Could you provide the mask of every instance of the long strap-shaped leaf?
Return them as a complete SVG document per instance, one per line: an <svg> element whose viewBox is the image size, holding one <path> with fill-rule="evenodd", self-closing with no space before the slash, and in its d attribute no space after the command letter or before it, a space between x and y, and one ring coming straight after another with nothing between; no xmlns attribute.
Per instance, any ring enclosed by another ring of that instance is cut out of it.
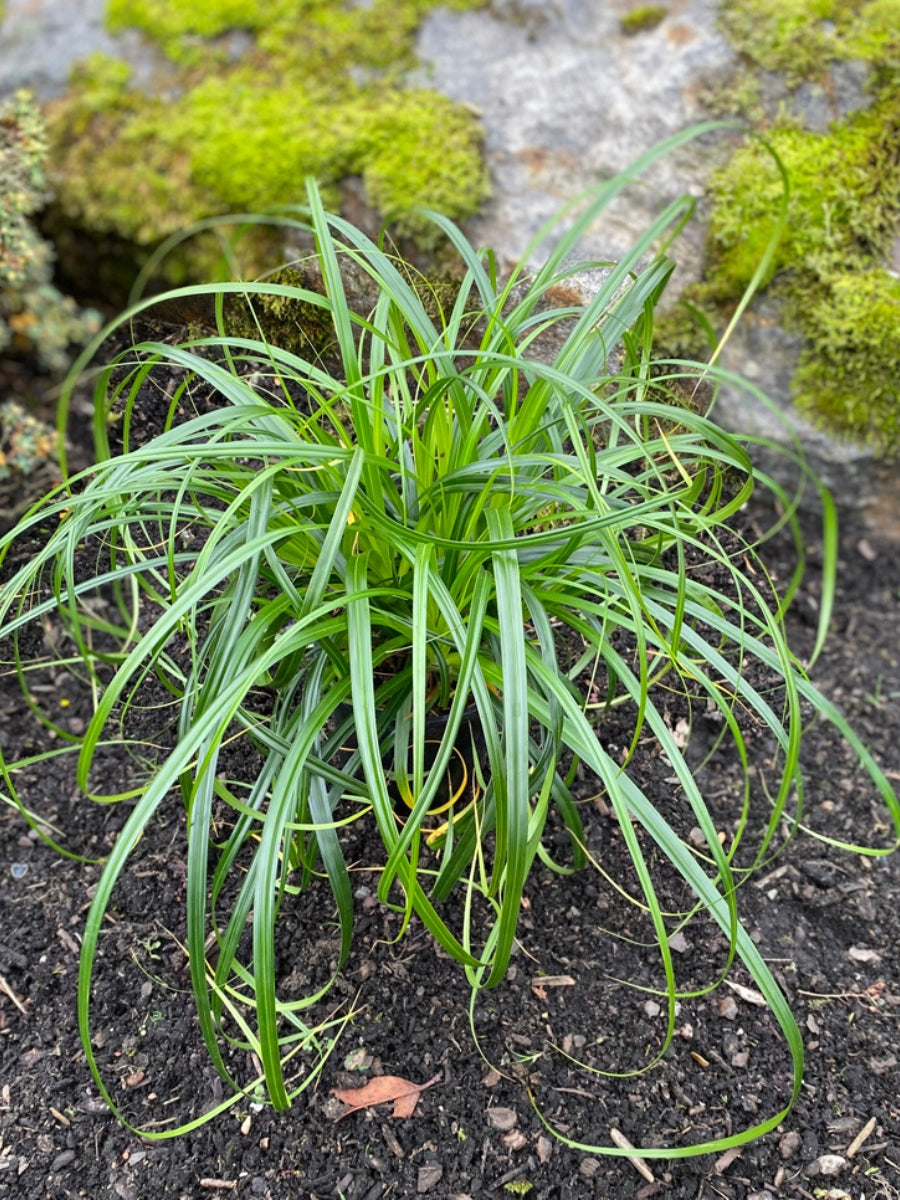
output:
<svg viewBox="0 0 900 1200"><path fill-rule="evenodd" d="M351 690L358 750L378 826L385 846L390 853L398 841L398 833L382 765L374 691L371 624L367 583L367 555L350 555L347 562L347 618L350 650ZM441 945L457 960L469 966L480 965L443 923L427 898L408 861L404 858L397 863L397 877L406 894L412 896L414 909ZM379 898L386 899L379 887Z"/></svg>
<svg viewBox="0 0 900 1200"><path fill-rule="evenodd" d="M505 778L494 781L497 843L492 890L500 894L500 915L495 954L487 986L494 986L505 974L514 940L528 864L529 791L528 686L525 652L525 631L517 552L512 548L497 548L492 555L500 633L500 664L503 683L503 738ZM512 518L507 508L486 509L487 530L492 540L502 541L514 538Z"/></svg>

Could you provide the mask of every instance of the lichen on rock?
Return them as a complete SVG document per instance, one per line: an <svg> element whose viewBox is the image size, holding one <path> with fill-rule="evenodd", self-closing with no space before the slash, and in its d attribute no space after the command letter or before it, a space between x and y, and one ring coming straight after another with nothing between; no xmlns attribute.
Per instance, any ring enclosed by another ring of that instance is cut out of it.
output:
<svg viewBox="0 0 900 1200"><path fill-rule="evenodd" d="M47 147L43 118L27 92L19 92L0 105L0 350L33 358L42 370L59 373L68 367L70 346L83 342L100 327L98 314L80 309L71 298L62 295L52 282L54 254L51 245L41 236L33 219L46 201L45 163Z"/></svg>

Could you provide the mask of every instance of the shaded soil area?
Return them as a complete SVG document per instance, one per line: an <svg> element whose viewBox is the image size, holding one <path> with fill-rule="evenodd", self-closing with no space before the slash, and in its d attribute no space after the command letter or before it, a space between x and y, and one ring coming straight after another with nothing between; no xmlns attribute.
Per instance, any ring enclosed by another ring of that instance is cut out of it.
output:
<svg viewBox="0 0 900 1200"><path fill-rule="evenodd" d="M741 1131L780 1111L790 1096L792 1063L783 1039L742 966L711 992L727 961L727 942L714 926L696 919L674 941L682 997L673 1044L657 1064L666 1029L665 1002L653 997L662 977L646 919L606 879L633 885L622 833L601 795L583 780L582 807L588 848L599 867L564 877L538 867L529 883L514 963L504 984L471 1003L464 975L414 922L399 941L400 917L377 901L372 844L360 833L354 849L358 918L354 950L319 1016L353 1014L322 1073L287 1112L272 1112L251 1094L209 1123L172 1141L141 1137L113 1119L90 1076L79 1041L76 1013L79 938L100 867L60 857L44 845L10 806L0 806L0 1196L4 1200L110 1196L128 1200L258 1197L268 1200L382 1200L415 1196L576 1200L582 1197L900 1197L900 1106L898 1084L900 861L838 850L802 832L740 889L742 919L785 992L804 1034L808 1068L799 1101L777 1130L741 1149L682 1160L596 1157L551 1135L540 1114L572 1143L609 1145L613 1129L640 1147L689 1145ZM108 1086L129 1122L155 1136L213 1108L225 1096L196 1028L184 949L184 816L176 797L144 836L115 892L96 966L92 1040ZM848 511L842 522L841 567L831 638L812 678L852 722L892 781L900 780L900 554L895 544L877 542ZM832 730L813 722L805 738L806 819L820 834L865 845L886 845L891 830L873 789ZM59 829L66 845L92 859L107 854L125 820L125 806L92 805L78 793L71 754L15 773L22 798ZM329 977L337 947L327 890L313 887L284 912L276 951L284 993L301 995ZM6 666L0 676L0 735L7 758L20 760L48 745L48 735L23 702L15 674ZM387 1074L425 1085L411 1117L393 1117L390 1105L347 1114L332 1092ZM30 684L35 703L67 733L84 731L87 699L69 673L45 673ZM727 839L740 816L739 764L715 751L701 769L714 818ZM787 622L800 659L814 643L821 545L810 525L808 575ZM664 812L673 808L672 771L650 743L642 747L631 767ZM127 788L145 764L110 757L104 791ZM775 542L765 560L776 581L790 579L791 545ZM687 722L700 752L712 747L716 734L698 711ZM609 750L628 744L627 721L611 718L601 729ZM685 899L660 867L661 898L677 909ZM235 1049L228 1064L242 1080L255 1073L246 1053ZM166 735L148 695L148 740ZM546 843L564 859L567 837L550 825ZM765 810L758 798L747 838L763 826ZM771 751L761 737L754 748L761 764Z"/></svg>

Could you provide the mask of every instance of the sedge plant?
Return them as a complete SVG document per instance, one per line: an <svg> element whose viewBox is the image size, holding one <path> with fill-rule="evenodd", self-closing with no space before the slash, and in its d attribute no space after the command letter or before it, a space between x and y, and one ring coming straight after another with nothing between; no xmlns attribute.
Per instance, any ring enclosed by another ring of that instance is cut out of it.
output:
<svg viewBox="0 0 900 1200"><path fill-rule="evenodd" d="M305 1015L327 986L298 1001L279 995L274 929L298 891L328 882L322 921L337 917L340 967L352 948L354 901L346 849L347 827L369 821L382 848L376 893L404 927L415 919L462 968L474 993L500 985L512 957L525 884L536 862L564 871L586 864L575 765L589 771L615 813L658 944L672 1039L678 987L652 864L660 853L727 936L730 962L741 959L778 1019L793 1058L796 1097L802 1070L802 1039L775 980L739 921L735 865L653 687L681 682L717 711L745 776L734 810L746 815L751 779L740 713L748 713L772 740L778 765L760 861L801 788L800 745L807 707L839 726L900 826L892 788L842 717L812 685L785 640L783 610L752 545L723 540L723 531L758 487L775 489L795 524L793 500L753 465L750 442L726 433L694 406L673 409L663 390L697 374L689 363L650 368L653 314L674 266L661 252L692 213L689 197L670 203L584 304L571 303L572 254L585 230L645 165L696 130L661 147L552 224L508 279L445 218L432 217L460 259L460 287L444 306L429 301L408 267L345 220L326 212L312 183L305 212L289 220L313 237L322 290L266 281L179 290L216 299L218 332L177 343L149 339L118 353L99 374L95 394L96 465L51 494L1 546L54 522L48 539L7 581L0 606L0 633L15 642L26 628L54 614L94 698L93 718L76 744L78 785L97 800L132 804L90 904L81 954L78 1011L87 1063L111 1105L91 1041L91 992L101 927L116 883L149 823L169 805L184 814L187 841L186 936L194 1003L209 1057L236 1094L244 1094L222 1055L224 1016L258 1058L271 1104L284 1109L294 1097L284 1063L311 1038ZM178 711L175 743L129 793L101 794L92 768L149 679L162 682ZM706 844L689 844L597 734L605 708L626 703L633 709L633 742L652 734L671 765L680 807ZM228 336L225 301L236 296L251 306L264 295L321 315L333 334L328 354L301 353L264 337ZM163 429L141 444L129 432L144 387L160 365L179 374ZM473 728L479 748L463 789L444 785ZM572 839L567 863L557 863L542 840L550 813ZM251 748L256 769L236 779L222 765L235 740ZM348 267L368 281L373 299L364 312L350 304L344 282ZM216 403L190 420L177 415L192 387L202 386ZM785 1111L714 1143L720 1149L777 1126ZM778 700L755 684L750 659L781 681ZM722 568L727 588L690 568L698 557ZM639 1151L647 1156L705 1152L710 1145ZM108 448L112 417L123 434L121 449ZM15 762L3 764L7 790L14 791Z"/></svg>

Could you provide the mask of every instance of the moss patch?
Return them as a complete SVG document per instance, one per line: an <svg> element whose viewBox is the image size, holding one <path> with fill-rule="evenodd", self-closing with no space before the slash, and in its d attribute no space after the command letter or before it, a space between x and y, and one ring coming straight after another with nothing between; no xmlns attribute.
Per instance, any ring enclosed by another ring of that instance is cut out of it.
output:
<svg viewBox="0 0 900 1200"><path fill-rule="evenodd" d="M878 452L886 454L900 449L900 282L879 269L866 272L841 272L819 291L803 325L807 340L794 381L799 406L822 417L832 428L871 445Z"/></svg>
<svg viewBox="0 0 900 1200"><path fill-rule="evenodd" d="M900 65L900 0L742 0L726 0L719 22L735 48L757 66L769 71L783 72L790 84L823 75L834 62L861 59L881 68Z"/></svg>
<svg viewBox="0 0 900 1200"><path fill-rule="evenodd" d="M456 220L473 212L488 194L480 127L472 112L427 89L403 87L402 73L411 63L415 32L423 16L438 0L374 0L369 6L316 0L200 0L188 6L176 0L111 0L108 19L112 30L134 25L156 39L175 65L175 85L159 98L132 89L126 64L97 55L78 67L67 95L50 109L61 219L97 236L114 235L147 246L203 217L230 211L266 211L303 201L305 176L316 175L332 204L339 201L339 183L350 176L362 176L368 199L401 234L425 239L433 228L413 210L432 206ZM237 62L227 62L222 45L213 39L235 27L255 34L252 44ZM482 0L455 5L470 8Z"/></svg>
<svg viewBox="0 0 900 1200"><path fill-rule="evenodd" d="M900 0L728 0L722 11L722 27L753 68L783 72L791 86L810 79L828 86L828 70L835 62L862 59L871 65L872 106L817 134L784 117L762 130L789 174L791 190L786 227L772 265L769 284L784 300L784 320L806 338L794 384L795 398L801 410L839 436L861 439L883 456L900 452L900 286L882 265L900 226ZM773 232L782 200L782 181L773 158L758 141L748 141L710 181L711 212L705 280L686 295L712 320L741 297ZM703 351L703 335L698 331L690 348L683 311L663 321L659 343L669 349Z"/></svg>
<svg viewBox="0 0 900 1200"><path fill-rule="evenodd" d="M625 35L632 36L655 29L667 17L668 11L666 7L661 5L646 5L633 10L620 19L620 28Z"/></svg>
<svg viewBox="0 0 900 1200"><path fill-rule="evenodd" d="M888 250L900 207L900 109L888 98L823 135L794 127L771 130L766 137L789 175L791 189L787 225L773 262L773 272L804 271L824 276L843 269L854 271L869 265ZM753 142L738 150L727 165L710 179L713 196L709 246L712 279L726 299L740 294L749 283L775 227L783 192L782 179L772 155L760 142Z"/></svg>

